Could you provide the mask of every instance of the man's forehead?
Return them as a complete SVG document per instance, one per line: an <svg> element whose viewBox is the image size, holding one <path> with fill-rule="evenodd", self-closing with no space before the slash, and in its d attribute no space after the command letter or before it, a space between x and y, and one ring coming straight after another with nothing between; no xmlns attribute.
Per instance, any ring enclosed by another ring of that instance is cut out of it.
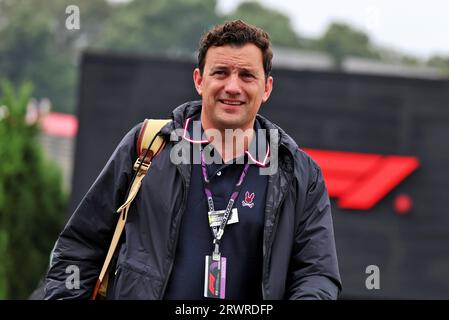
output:
<svg viewBox="0 0 449 320"><path fill-rule="evenodd" d="M206 63L211 67L233 67L247 69L256 69L260 67L263 68L262 55L262 51L256 46L252 44L246 44L242 46L234 46L230 45L220 46L214 46L209 48L206 57Z"/></svg>

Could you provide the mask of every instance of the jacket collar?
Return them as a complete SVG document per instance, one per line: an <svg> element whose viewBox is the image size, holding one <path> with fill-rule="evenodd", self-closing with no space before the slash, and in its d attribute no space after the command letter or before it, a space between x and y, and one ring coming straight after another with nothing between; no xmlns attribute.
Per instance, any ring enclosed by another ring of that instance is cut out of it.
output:
<svg viewBox="0 0 449 320"><path fill-rule="evenodd" d="M260 139L264 139L266 142L266 136L259 136L259 129L262 129L260 125L256 119L255 128L256 133L248 149L244 152L250 164L255 164L263 167L267 165L269 158L270 150L269 143L264 143ZM209 144L209 141L205 139L204 131L200 121L200 114L197 113L193 116L186 119L183 128L182 139L183 139L192 144L198 144L205 145ZM259 153L259 148L261 148Z"/></svg>
<svg viewBox="0 0 449 320"><path fill-rule="evenodd" d="M267 139L272 142L276 143L279 154L280 165L286 164L287 171L292 171L293 161L293 155L297 152L299 148L295 141L281 128L266 118L257 113L256 117L262 129L266 129L267 133ZM185 132L183 131L186 120L200 114L202 103L201 99L196 101L190 101L183 104L174 109L172 113L172 122L170 122L161 129L161 133L169 136L174 129L178 137L179 142L183 135L178 133ZM276 140L270 138L270 130L277 130L278 136ZM258 161L263 159L254 159Z"/></svg>

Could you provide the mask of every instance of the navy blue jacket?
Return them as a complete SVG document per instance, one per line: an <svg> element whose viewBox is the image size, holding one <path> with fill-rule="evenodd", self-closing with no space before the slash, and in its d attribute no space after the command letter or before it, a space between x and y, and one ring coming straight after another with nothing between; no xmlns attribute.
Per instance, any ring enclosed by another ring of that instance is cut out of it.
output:
<svg viewBox="0 0 449 320"><path fill-rule="evenodd" d="M315 163L284 131L262 116L256 115L263 129L278 129L279 136L270 138L271 151L278 153L278 169L268 177L263 238L263 257L261 291L263 299L337 299L341 286L336 253L330 202L320 169ZM181 221L186 205L191 176L191 164L173 164L170 159L170 151L185 142L176 133L182 132L184 120L201 112L201 102L188 102L173 110L173 120L161 130L169 142L162 152L155 158L136 198L131 206L121 246L117 254L115 268L108 291L108 299L162 299L173 267ZM64 299L89 298L105 258L118 217L116 210L123 203L133 174L132 167L136 157L136 141L141 125L137 125L122 140L62 231L53 252L52 262L46 278L45 299ZM70 265L78 266L80 278L79 289L65 286L68 275L66 271Z"/></svg>

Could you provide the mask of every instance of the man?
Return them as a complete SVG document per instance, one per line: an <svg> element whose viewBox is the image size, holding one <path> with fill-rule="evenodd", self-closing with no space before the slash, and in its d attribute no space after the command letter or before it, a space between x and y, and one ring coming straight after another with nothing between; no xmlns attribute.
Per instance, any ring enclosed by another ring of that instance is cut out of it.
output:
<svg viewBox="0 0 449 320"><path fill-rule="evenodd" d="M336 299L341 288L333 231L330 203L320 169L284 131L257 113L262 103L268 100L274 84L270 75L272 54L269 37L264 31L238 20L216 26L202 37L199 48L198 65L193 74L195 87L203 101L186 103L173 110L172 120L161 131L168 144L154 160L128 215L124 238L117 252L108 290L108 299L199 299L204 298L251 299ZM140 129L139 124L125 136L63 230L54 251L52 264L46 278L46 298L88 298L93 290L118 218L115 212L123 202L132 177L132 165L136 157L136 140ZM78 267L80 278L79 288L69 289L65 284L68 275L65 271L70 264ZM188 161L175 161L178 154L186 151ZM231 140L225 138L230 129L233 135Z"/></svg>

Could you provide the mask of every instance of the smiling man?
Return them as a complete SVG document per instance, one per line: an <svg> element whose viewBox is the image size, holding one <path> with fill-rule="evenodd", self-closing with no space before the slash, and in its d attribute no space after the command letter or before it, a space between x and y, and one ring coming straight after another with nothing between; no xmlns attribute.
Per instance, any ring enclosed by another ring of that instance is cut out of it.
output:
<svg viewBox="0 0 449 320"><path fill-rule="evenodd" d="M206 299L210 298L233 299L336 299L341 289L329 199L320 169L282 129L258 114L262 104L268 100L273 87L271 72L272 51L268 34L260 29L238 20L216 26L206 33L200 41L197 67L193 73L195 87L202 99L195 102L188 102L174 109L171 121L159 131L168 144L153 160L152 165L130 209L123 238L115 255L107 293L108 299ZM46 299L88 298L93 289L109 245L118 217L115 211L126 198L126 193L133 174L132 164L137 156L136 145L142 125L140 123L125 136L65 227L55 247L51 266L46 279ZM201 161L174 163L173 158L177 146L188 147L189 158ZM76 287L67 288L67 268L74 265L79 269L80 281ZM276 160L279 166L268 175L262 170ZM230 131L233 139L225 139Z"/></svg>

